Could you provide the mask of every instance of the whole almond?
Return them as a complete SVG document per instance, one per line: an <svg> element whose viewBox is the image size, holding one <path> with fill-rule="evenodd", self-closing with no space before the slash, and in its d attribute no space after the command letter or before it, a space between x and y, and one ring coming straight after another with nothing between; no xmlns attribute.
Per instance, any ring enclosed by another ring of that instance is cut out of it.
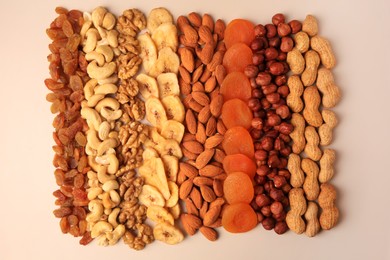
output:
<svg viewBox="0 0 390 260"><path fill-rule="evenodd" d="M213 189L216 196L220 197L224 195L223 188L223 182L220 180L218 180L214 179L213 184Z"/></svg>
<svg viewBox="0 0 390 260"><path fill-rule="evenodd" d="M214 49L215 47L213 42L207 42L204 46L201 52L198 56L201 60L203 64L207 64L206 65L210 63L214 54Z"/></svg>
<svg viewBox="0 0 390 260"><path fill-rule="evenodd" d="M213 116L218 118L220 116L223 104L223 98L222 94L219 94L217 95L211 99L210 106L210 111Z"/></svg>
<svg viewBox="0 0 390 260"><path fill-rule="evenodd" d="M189 21L188 21L187 17L186 17L182 15L178 17L176 23L177 26L180 31L182 31L183 25L189 25Z"/></svg>
<svg viewBox="0 0 390 260"><path fill-rule="evenodd" d="M183 80L185 83L190 84L191 82L191 76L190 74L185 67L181 66L179 68L179 72L180 76Z"/></svg>
<svg viewBox="0 0 390 260"><path fill-rule="evenodd" d="M190 159L184 162L186 162L186 163L194 167L196 167L195 164L195 160L194 159Z"/></svg>
<svg viewBox="0 0 390 260"><path fill-rule="evenodd" d="M206 136L210 137L211 136L215 135L217 131L217 122L216 118L212 116L212 118L211 116L207 122L206 127Z"/></svg>
<svg viewBox="0 0 390 260"><path fill-rule="evenodd" d="M204 218L208 210L208 203L207 201L203 201L202 207L199 210L199 216L201 219L205 219Z"/></svg>
<svg viewBox="0 0 390 260"><path fill-rule="evenodd" d="M217 146L223 141L224 137L223 135L217 133L217 134L214 135L208 138L207 139L204 146L205 146L206 149L210 149L215 147Z"/></svg>
<svg viewBox="0 0 390 260"><path fill-rule="evenodd" d="M204 107L192 98L189 102L189 107L196 112L198 112L199 113L203 108Z"/></svg>
<svg viewBox="0 0 390 260"><path fill-rule="evenodd" d="M192 110L190 109L189 108L186 112L185 120L188 131L192 134L196 134L197 126L197 122L194 114Z"/></svg>
<svg viewBox="0 0 390 260"><path fill-rule="evenodd" d="M196 141L187 141L189 142L184 142L182 143L183 147L187 149L189 151L193 153L198 154L202 153L204 150L204 148L202 144Z"/></svg>
<svg viewBox="0 0 390 260"><path fill-rule="evenodd" d="M184 106L186 110L190 109L190 106L189 105L191 100L193 99L191 94L188 94L187 97L186 95L182 101L183 105ZM180 78L178 79L184 82L183 79ZM191 85L187 83L185 84L188 84L190 87L191 88ZM191 91L191 90L190 88L190 93Z"/></svg>
<svg viewBox="0 0 390 260"><path fill-rule="evenodd" d="M219 41L217 44L216 48L214 49L217 51L223 51L225 54L227 50L225 43L223 42L225 41Z"/></svg>
<svg viewBox="0 0 390 260"><path fill-rule="evenodd" d="M181 49L180 54L181 63L184 68L186 68L187 71L192 73L194 69L195 63L193 54L188 48L184 47L185 48L179 48Z"/></svg>
<svg viewBox="0 0 390 260"><path fill-rule="evenodd" d="M219 134L223 135L225 134L227 130L226 127L221 119L218 119L217 126L217 130Z"/></svg>
<svg viewBox="0 0 390 260"><path fill-rule="evenodd" d="M191 160L195 160L196 159L198 155L191 152L187 150L187 149L182 146L181 147L181 151L182 149L183 156Z"/></svg>
<svg viewBox="0 0 390 260"><path fill-rule="evenodd" d="M179 165L179 171L185 173L183 174L189 178L196 178L194 177L198 176L198 169L195 167L186 162L180 162Z"/></svg>
<svg viewBox="0 0 390 260"><path fill-rule="evenodd" d="M196 140L196 136L193 134L189 133L185 133L183 136L182 142L191 141Z"/></svg>
<svg viewBox="0 0 390 260"><path fill-rule="evenodd" d="M216 198L213 202L211 202L209 206L210 208L218 206L221 207L225 204L225 199L222 197L218 197L220 198Z"/></svg>
<svg viewBox="0 0 390 260"><path fill-rule="evenodd" d="M210 105L205 105L199 113L198 116L198 121L205 124L206 122L207 124L207 122L211 116Z"/></svg>
<svg viewBox="0 0 390 260"><path fill-rule="evenodd" d="M178 82L179 82L180 90L181 94L185 95L185 96L190 94L191 92L191 86L190 84L185 82L181 77L179 77Z"/></svg>
<svg viewBox="0 0 390 260"><path fill-rule="evenodd" d="M222 83L224 79L225 78L227 73L225 67L222 65L218 65L215 70L215 74L217 81L219 85L222 85Z"/></svg>
<svg viewBox="0 0 390 260"><path fill-rule="evenodd" d="M197 216L199 216L199 212L197 208L191 199L192 198L186 198L184 202L185 202L185 205L186 211L189 215L190 214Z"/></svg>
<svg viewBox="0 0 390 260"><path fill-rule="evenodd" d="M213 179L212 179L208 177L200 176L196 176L198 177L195 177L193 181L194 185L199 186L205 185L212 186L213 184Z"/></svg>
<svg viewBox="0 0 390 260"><path fill-rule="evenodd" d="M214 41L212 32L211 31L207 26L203 25L199 27L198 32L200 40L204 42L205 43L207 43L211 41Z"/></svg>
<svg viewBox="0 0 390 260"><path fill-rule="evenodd" d="M178 185L181 185L186 179L187 181L187 176L183 173L185 172L179 171L177 176L177 180L176 181Z"/></svg>
<svg viewBox="0 0 390 260"><path fill-rule="evenodd" d="M203 72L199 80L203 83L207 82L208 79L212 76L212 72L211 71L206 68L208 67L206 67Z"/></svg>
<svg viewBox="0 0 390 260"><path fill-rule="evenodd" d="M221 208L222 207L217 206L215 207L209 208L209 209L206 213L203 218L203 224L206 226L208 226L214 223L218 218L220 214Z"/></svg>
<svg viewBox="0 0 390 260"><path fill-rule="evenodd" d="M187 179L180 185L179 192L179 198L183 200L187 198L191 191L193 186L193 182L192 179Z"/></svg>
<svg viewBox="0 0 390 260"><path fill-rule="evenodd" d="M197 47L198 43L197 45L197 42L192 42L186 38L184 34L183 34L179 36L179 43L185 46L186 47L190 47L194 48Z"/></svg>
<svg viewBox="0 0 390 260"><path fill-rule="evenodd" d="M204 92L205 90L205 88L202 83L198 81L198 82L193 83L192 88L192 93L199 92ZM191 95L192 97L192 94Z"/></svg>
<svg viewBox="0 0 390 260"><path fill-rule="evenodd" d="M221 51L216 51L213 56L212 59L209 64L207 64L208 71L209 70L213 72L214 72L217 66L221 64L222 64L223 59L225 52L226 51L219 50Z"/></svg>
<svg viewBox="0 0 390 260"><path fill-rule="evenodd" d="M208 227L213 228L218 228L222 226L222 219L220 216L216 221L208 226Z"/></svg>
<svg viewBox="0 0 390 260"><path fill-rule="evenodd" d="M196 160L196 168L200 169L206 166L211 159L212 159L214 155L215 149L206 149L200 154L199 155Z"/></svg>
<svg viewBox="0 0 390 260"><path fill-rule="evenodd" d="M215 200L216 199L216 195L212 188L206 185L201 185L200 187L200 191L204 200L208 202L211 202Z"/></svg>
<svg viewBox="0 0 390 260"><path fill-rule="evenodd" d="M204 144L206 140L207 136L206 135L206 131L204 125L200 122L198 122L197 131L196 136L195 134L195 139L202 144Z"/></svg>
<svg viewBox="0 0 390 260"><path fill-rule="evenodd" d="M208 26L211 31L212 32L213 32L214 26L214 21L211 15L210 15L206 13L204 15L203 13L202 20L202 25Z"/></svg>
<svg viewBox="0 0 390 260"><path fill-rule="evenodd" d="M223 163L223 161L226 155L224 151L220 149L215 149L215 153L214 154L213 159L218 162Z"/></svg>
<svg viewBox="0 0 390 260"><path fill-rule="evenodd" d="M216 85L216 78L215 76L211 76L205 83L204 86L205 92L209 93L213 91L215 89Z"/></svg>
<svg viewBox="0 0 390 260"><path fill-rule="evenodd" d="M212 228L204 226L202 226L199 230L203 235L204 237L210 241L216 241L218 237L218 233Z"/></svg>
<svg viewBox="0 0 390 260"><path fill-rule="evenodd" d="M192 94L193 99L203 106L205 106L209 104L210 104L210 100L208 96L204 92L198 91L193 91ZM199 84L201 84L200 82Z"/></svg>
<svg viewBox="0 0 390 260"><path fill-rule="evenodd" d="M183 24L182 27L182 31L184 35L186 40L190 43L193 44L198 42L198 34L197 32L191 25L187 24Z"/></svg>
<svg viewBox="0 0 390 260"><path fill-rule="evenodd" d="M204 65L202 63L200 66L196 67L196 68L192 75L192 81L193 83L197 82L202 75L203 73L203 69Z"/></svg>
<svg viewBox="0 0 390 260"><path fill-rule="evenodd" d="M207 165L198 171L201 176L210 177L214 177L222 173L222 168L209 164L210 165Z"/></svg>
<svg viewBox="0 0 390 260"><path fill-rule="evenodd" d="M221 180L225 180L227 176L227 174L223 172L219 174L215 176L214 175L214 179Z"/></svg>
<svg viewBox="0 0 390 260"><path fill-rule="evenodd" d="M183 227L185 230L189 235L193 235L195 234L197 229L199 229L202 225L202 221L197 216L190 214L183 213L180 217L181 221L182 221Z"/></svg>
<svg viewBox="0 0 390 260"><path fill-rule="evenodd" d="M188 19L191 23L192 25L196 27L200 27L202 24L202 18L199 14L195 12L192 12L188 14Z"/></svg>
<svg viewBox="0 0 390 260"><path fill-rule="evenodd" d="M226 26L224 21L220 19L216 20L214 27L214 34L215 32L218 36L218 40L220 41L224 39L224 34L226 27Z"/></svg>
<svg viewBox="0 0 390 260"><path fill-rule="evenodd" d="M191 199L197 209L200 209L203 203L203 199L201 194L199 190L195 187L193 187L193 188L189 196L190 196Z"/></svg>

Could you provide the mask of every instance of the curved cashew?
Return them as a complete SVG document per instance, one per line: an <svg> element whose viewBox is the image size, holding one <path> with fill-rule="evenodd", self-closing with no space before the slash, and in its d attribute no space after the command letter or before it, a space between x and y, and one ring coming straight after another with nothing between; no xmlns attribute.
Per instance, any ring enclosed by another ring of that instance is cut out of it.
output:
<svg viewBox="0 0 390 260"><path fill-rule="evenodd" d="M95 8L92 12L91 18L93 23L95 27L102 25L104 17L108 11L107 10L107 9L101 6Z"/></svg>
<svg viewBox="0 0 390 260"><path fill-rule="evenodd" d="M91 148L95 149L96 151L100 147L102 143L97 136L97 133L95 129L91 128L87 131L87 141ZM102 154L97 154L100 155Z"/></svg>
<svg viewBox="0 0 390 260"><path fill-rule="evenodd" d="M113 180L115 179L115 175L108 175L107 172L107 168L108 167L100 165L97 172L97 176L100 183L105 183L111 180Z"/></svg>
<svg viewBox="0 0 390 260"><path fill-rule="evenodd" d="M111 128L111 126L109 122L105 121L101 123L98 130L98 135L101 140L105 140L108 136L110 132Z"/></svg>
<svg viewBox="0 0 390 260"><path fill-rule="evenodd" d="M108 43L111 47L115 48L118 47L118 33L119 35L118 31L114 30L111 30L107 32L107 37L106 37L108 41Z"/></svg>
<svg viewBox="0 0 390 260"><path fill-rule="evenodd" d="M120 201L121 203L121 198L119 194L118 194L116 190L110 190L109 192L110 198L113 203L115 203L115 206L119 205Z"/></svg>
<svg viewBox="0 0 390 260"><path fill-rule="evenodd" d="M121 53L120 49L117 47L113 47L113 51L115 55L115 56L119 56Z"/></svg>
<svg viewBox="0 0 390 260"><path fill-rule="evenodd" d="M104 55L95 51L94 51L87 53L85 56L86 60L89 61L96 60L99 66L103 66L105 62L105 58Z"/></svg>
<svg viewBox="0 0 390 260"><path fill-rule="evenodd" d="M92 21L92 17L91 13L87 12L83 12L83 17L85 22L88 21Z"/></svg>
<svg viewBox="0 0 390 260"><path fill-rule="evenodd" d="M107 33L108 31L103 28L104 27L98 26L97 29L101 38L103 39L107 38Z"/></svg>
<svg viewBox="0 0 390 260"><path fill-rule="evenodd" d="M96 46L97 42L99 38L99 33L96 28L92 28L88 29L85 35L86 39L84 43L83 51L86 53L88 53L94 50Z"/></svg>
<svg viewBox="0 0 390 260"><path fill-rule="evenodd" d="M96 150L95 150L87 143L85 147L85 151L88 156L96 156L97 153Z"/></svg>
<svg viewBox="0 0 390 260"><path fill-rule="evenodd" d="M92 167L91 168L95 171L98 172L99 169L101 165L100 166L97 162L96 164L95 157L96 156L88 156L88 165Z"/></svg>
<svg viewBox="0 0 390 260"><path fill-rule="evenodd" d="M107 107L111 109L112 110L118 110L120 106L119 102L114 98L108 97L107 97L102 100L96 105L95 109L100 113L102 108L105 107Z"/></svg>
<svg viewBox="0 0 390 260"><path fill-rule="evenodd" d="M97 173L91 170L87 172L87 176L89 180L92 180L97 179Z"/></svg>
<svg viewBox="0 0 390 260"><path fill-rule="evenodd" d="M111 76L115 71L116 70L116 66L115 62L111 62L107 63L100 67L97 63L96 61L93 61L89 63L87 67L87 72L90 78L101 79L107 78Z"/></svg>
<svg viewBox="0 0 390 260"><path fill-rule="evenodd" d="M94 90L97 84L98 83L96 79L91 79L85 84L84 89L84 95L87 101L88 100L92 97L93 94L94 96Z"/></svg>
<svg viewBox="0 0 390 260"><path fill-rule="evenodd" d="M106 234L102 234L97 238L97 242L99 246L103 246L105 247L109 245L109 240L107 238Z"/></svg>
<svg viewBox="0 0 390 260"><path fill-rule="evenodd" d="M84 39L87 31L91 28L92 24L92 21L89 21L84 19L84 23L80 31L80 36L81 34L82 39Z"/></svg>
<svg viewBox="0 0 390 260"><path fill-rule="evenodd" d="M105 84L114 84L118 81L118 77L117 74L113 74L113 75L107 78L103 79L98 79L98 84L102 85Z"/></svg>
<svg viewBox="0 0 390 260"><path fill-rule="evenodd" d="M89 222L94 222L99 221L103 213L103 207L102 203L98 200L91 200L88 205L88 210L89 208L90 212L86 217L86 220Z"/></svg>
<svg viewBox="0 0 390 260"><path fill-rule="evenodd" d="M118 140L119 135L118 131L114 130L116 131L111 131L108 136L110 138L116 139L119 143L119 138Z"/></svg>
<svg viewBox="0 0 390 260"><path fill-rule="evenodd" d="M112 13L108 12L107 12L104 17L102 22L102 26L106 29L108 30L112 30L114 27L116 23L116 19L114 15Z"/></svg>
<svg viewBox="0 0 390 260"><path fill-rule="evenodd" d="M103 207L107 209L108 208L112 209L113 208L120 204L120 198L118 193L114 190L113 190L109 192L104 192L104 193L99 195L98 197L102 200ZM119 202L117 197L117 196L119 197Z"/></svg>
<svg viewBox="0 0 390 260"><path fill-rule="evenodd" d="M82 117L82 118L86 119L88 125L90 129L94 129L96 131L99 129L100 125L102 122L102 120L99 114L96 110L89 107L83 107L80 112Z"/></svg>
<svg viewBox="0 0 390 260"><path fill-rule="evenodd" d="M100 156L107 152L110 148L114 148L118 146L118 141L114 138L107 138L107 139L100 143L97 149L97 156Z"/></svg>
<svg viewBox="0 0 390 260"><path fill-rule="evenodd" d="M93 187L88 190L88 194L87 196L89 200L93 200L97 198L99 194L101 194L103 192L102 188L98 187Z"/></svg>
<svg viewBox="0 0 390 260"><path fill-rule="evenodd" d="M123 112L120 109L113 111L104 107L103 107L100 112L102 116L103 117L108 121L114 121L120 118L121 117Z"/></svg>
<svg viewBox="0 0 390 260"><path fill-rule="evenodd" d="M110 174L114 174L118 171L119 167L119 161L115 154L108 154L109 166L108 164L107 172Z"/></svg>
<svg viewBox="0 0 390 260"><path fill-rule="evenodd" d="M100 45L98 46L97 46L95 51L98 53L103 55L105 59L106 62L111 62L114 56L114 52L113 52L112 48L107 45Z"/></svg>
<svg viewBox="0 0 390 260"><path fill-rule="evenodd" d="M104 100L105 95L101 94L95 94L90 97L90 98L87 102L87 106L89 107L93 107L97 105L99 101L100 102L103 98Z"/></svg>
<svg viewBox="0 0 390 260"><path fill-rule="evenodd" d="M115 229L118 225L117 218L120 212L120 208L115 208L115 210L114 208L110 214L109 213L108 219L108 221Z"/></svg>
<svg viewBox="0 0 390 260"><path fill-rule="evenodd" d="M103 95L113 94L117 93L118 89L118 87L114 84L109 83L107 84L100 85L96 87L95 86L94 93L97 94L105 94Z"/></svg>
<svg viewBox="0 0 390 260"><path fill-rule="evenodd" d="M117 181L115 180L110 180L106 182L105 182L102 187L102 189L106 192L110 192L108 191L114 190L119 188L119 185ZM114 176L113 174L112 176Z"/></svg>
<svg viewBox="0 0 390 260"><path fill-rule="evenodd" d="M91 237L94 238L95 238L101 235L107 233L105 232L110 232L114 229L113 228L108 222L104 221L100 221L94 225L91 231Z"/></svg>
<svg viewBox="0 0 390 260"><path fill-rule="evenodd" d="M106 215L106 219L104 220L107 220L109 215L111 214L112 210L111 208L107 208L105 209L104 210L104 214Z"/></svg>
<svg viewBox="0 0 390 260"><path fill-rule="evenodd" d="M125 226L123 224L119 224L112 232L108 232L107 231L106 236L109 241L109 245L113 245L117 243L120 238L123 237L123 236L125 232Z"/></svg>

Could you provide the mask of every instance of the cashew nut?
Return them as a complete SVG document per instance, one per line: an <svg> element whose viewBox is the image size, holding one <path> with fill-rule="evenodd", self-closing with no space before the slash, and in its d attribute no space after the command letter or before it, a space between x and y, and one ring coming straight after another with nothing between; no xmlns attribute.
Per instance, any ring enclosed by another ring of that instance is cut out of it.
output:
<svg viewBox="0 0 390 260"><path fill-rule="evenodd" d="M124 234L126 229L125 230L125 226L123 224L119 224L112 232L108 232L107 231L106 236L109 241L109 245L113 245L117 243L121 237L123 237Z"/></svg>
<svg viewBox="0 0 390 260"><path fill-rule="evenodd" d="M111 214L112 210L111 208L105 208L104 211L105 216L106 214L106 219L104 220L107 220L109 215Z"/></svg>
<svg viewBox="0 0 390 260"><path fill-rule="evenodd" d="M99 33L96 28L92 28L88 29L85 35L86 39L84 43L83 51L86 53L88 53L94 50L96 46L97 42L99 38Z"/></svg>
<svg viewBox="0 0 390 260"><path fill-rule="evenodd" d="M107 29L106 31L103 27L99 26L97 27L96 27L98 31L101 38L103 39L107 38Z"/></svg>
<svg viewBox="0 0 390 260"><path fill-rule="evenodd" d="M102 22L102 26L106 29L108 30L112 30L114 27L116 23L116 19L114 15L112 13L108 12L107 12L104 17Z"/></svg>
<svg viewBox="0 0 390 260"><path fill-rule="evenodd" d="M105 234L101 234L97 239L97 242L99 246L103 246L105 247L109 245L109 240L108 240L106 235Z"/></svg>
<svg viewBox="0 0 390 260"><path fill-rule="evenodd" d="M111 180L113 180L115 179L115 175L108 175L107 172L107 167L105 166L100 165L97 172L97 176L100 183L105 183Z"/></svg>
<svg viewBox="0 0 390 260"><path fill-rule="evenodd" d="M85 22L87 21L91 21L92 23L92 17L91 13L87 12L83 12L83 18Z"/></svg>
<svg viewBox="0 0 390 260"><path fill-rule="evenodd" d="M92 97L93 93L94 95L94 90L97 84L98 83L96 79L91 79L85 84L84 89L84 95L87 101L88 100Z"/></svg>
<svg viewBox="0 0 390 260"><path fill-rule="evenodd" d="M97 153L96 150L95 150L87 143L85 147L85 151L87 155L92 156L96 156Z"/></svg>
<svg viewBox="0 0 390 260"><path fill-rule="evenodd" d="M97 62L96 61L92 61L88 64L87 68L87 72L90 78L101 79L107 78L111 76L115 71L116 70L116 66L115 62L112 62L106 63L102 66L98 66Z"/></svg>
<svg viewBox="0 0 390 260"><path fill-rule="evenodd" d="M103 206L100 200L91 200L88 205L88 208L90 211L86 217L86 220L89 222L94 222L99 221L103 213Z"/></svg>
<svg viewBox="0 0 390 260"><path fill-rule="evenodd" d="M117 139L113 138L107 138L107 139L100 143L97 149L97 156L100 156L104 154L108 149L117 147L118 146L118 142ZM92 144L91 147L93 147Z"/></svg>
<svg viewBox="0 0 390 260"><path fill-rule="evenodd" d="M97 162L96 164L95 157L96 156L88 156L88 165L92 167L91 168L95 171L98 172L98 171L100 167L100 166Z"/></svg>
<svg viewBox="0 0 390 260"><path fill-rule="evenodd" d="M114 190L110 190L112 191L102 193L98 196L102 201L103 207L106 208L113 208L119 205L120 201L120 197L118 193Z"/></svg>
<svg viewBox="0 0 390 260"><path fill-rule="evenodd" d="M91 96L87 102L87 106L89 107L93 107L97 105L99 101L100 102L103 98L104 100L105 95L101 94L95 94Z"/></svg>
<svg viewBox="0 0 390 260"><path fill-rule="evenodd" d="M94 238L95 238L101 235L107 233L105 232L110 232L114 229L113 228L108 222L104 221L98 221L93 227L91 231L91 237Z"/></svg>
<svg viewBox="0 0 390 260"><path fill-rule="evenodd" d="M103 107L100 112L103 117L108 121L114 121L118 119L122 116L122 110L117 110L113 111L104 107Z"/></svg>
<svg viewBox="0 0 390 260"><path fill-rule="evenodd" d="M114 30L112 30L107 32L107 37L106 37L108 41L108 43L111 47L115 48L118 47L118 33L119 35L118 31Z"/></svg>
<svg viewBox="0 0 390 260"><path fill-rule="evenodd" d="M120 212L120 208L115 208L115 210L114 208L110 214L109 213L108 219L108 221L115 229L118 225L117 218Z"/></svg>
<svg viewBox="0 0 390 260"><path fill-rule="evenodd" d="M80 31L80 35L82 38L83 39L85 38L86 32L90 29L92 25L92 21L89 21L84 19L84 22L82 27Z"/></svg>
<svg viewBox="0 0 390 260"><path fill-rule="evenodd" d="M119 167L119 161L115 154L108 154L108 156L109 164L107 168L107 172L110 174L114 174L118 171Z"/></svg>
<svg viewBox="0 0 390 260"><path fill-rule="evenodd" d="M114 84L118 81L118 77L117 74L113 74L113 75L107 78L103 79L98 79L98 84L102 85L105 84Z"/></svg>
<svg viewBox="0 0 390 260"><path fill-rule="evenodd" d="M106 192L110 192L108 191L114 190L119 188L119 185L117 181L115 180L110 180L108 181L107 181L103 184L102 189ZM114 176L113 174L112 176Z"/></svg>
<svg viewBox="0 0 390 260"><path fill-rule="evenodd" d="M100 113L100 112L103 107L107 107L111 109L112 110L118 110L120 106L119 102L114 98L108 97L107 97L103 99L96 105L95 109Z"/></svg>
<svg viewBox="0 0 390 260"><path fill-rule="evenodd" d="M92 11L92 17L91 15L92 21L95 27L102 25L104 18L104 17L108 11L107 10L107 9L101 6L100 6L96 8Z"/></svg>
<svg viewBox="0 0 390 260"><path fill-rule="evenodd" d="M109 83L107 84L103 84L96 87L95 86L94 93L97 94L105 94L103 95L113 94L117 93L118 89L118 87L114 84Z"/></svg>
<svg viewBox="0 0 390 260"><path fill-rule="evenodd" d="M117 191L115 190L110 190L109 192L111 201L116 204L115 205L115 206L119 205L120 201L121 203L121 198Z"/></svg>
<svg viewBox="0 0 390 260"><path fill-rule="evenodd" d="M102 188L98 187L95 187L88 189L88 194L87 196L89 200L93 200L97 198L99 194L101 194L103 192Z"/></svg>
<svg viewBox="0 0 390 260"><path fill-rule="evenodd" d="M98 53L103 55L105 59L106 62L111 62L114 56L114 52L113 52L112 48L107 45L100 45L98 46L97 46L95 51Z"/></svg>
<svg viewBox="0 0 390 260"><path fill-rule="evenodd" d="M103 66L105 62L105 58L103 54L97 52L97 51L93 51L88 53L85 55L86 60L89 61L95 60L99 66Z"/></svg>
<svg viewBox="0 0 390 260"><path fill-rule="evenodd" d="M91 128L88 130L87 131L87 141L91 148L96 150L100 147L102 143L97 136L97 133L95 129ZM102 154L97 154L100 155Z"/></svg>
<svg viewBox="0 0 390 260"><path fill-rule="evenodd" d="M111 126L109 122L105 121L101 123L98 130L98 135L101 140L105 140L108 136L110 132L111 128Z"/></svg>
<svg viewBox="0 0 390 260"><path fill-rule="evenodd" d="M96 110L89 107L83 107L80 112L82 117L82 118L86 119L88 125L90 129L92 129L96 131L99 130L100 125L102 122L102 120L99 114Z"/></svg>

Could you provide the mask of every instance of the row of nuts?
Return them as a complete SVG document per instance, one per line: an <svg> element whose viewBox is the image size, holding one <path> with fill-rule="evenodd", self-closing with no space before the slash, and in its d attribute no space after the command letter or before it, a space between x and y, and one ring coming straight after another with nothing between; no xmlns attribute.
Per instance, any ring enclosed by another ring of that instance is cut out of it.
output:
<svg viewBox="0 0 390 260"><path fill-rule="evenodd" d="M290 139L289 135L295 127L290 123L291 115L290 110L286 103L286 99L289 94L289 89L286 84L289 67L286 61L287 53L291 51L294 46L292 36L300 32L302 26L299 21L293 20L287 23L284 15L279 13L272 16L272 24L256 25L255 30L256 37L250 46L253 51L253 64L247 66L244 72L250 79L252 90L252 98L248 101L248 105L253 112L252 128L251 133L255 143L255 157L258 168L255 180L255 198L251 205L257 212L258 218L264 229L269 230L273 229L278 234L284 234L288 229L285 219L289 204L287 195L291 188L289 182L291 173L286 169L288 158L291 152Z"/></svg>
<svg viewBox="0 0 390 260"><path fill-rule="evenodd" d="M87 225L86 216L88 212L88 200L86 191L87 181L87 173L89 169L85 149L86 141L85 132L87 128L85 121L81 118L80 113L81 102L84 98L83 85L89 78L86 72L87 63L84 55L80 50L81 39L80 32L83 21L82 13L76 10L69 11L63 8L56 8L57 17L50 25L46 32L52 42L48 45L51 53L48 57L51 78L45 80L45 85L51 92L45 97L51 104L51 112L56 115L53 122L54 131L53 136L55 143L53 147L55 153L53 164L56 168L54 175L59 189L52 193L56 198L55 204L60 207L54 211L54 215L60 219L60 226L63 233L68 233L76 237L81 236L80 244L85 245L92 241Z"/></svg>
<svg viewBox="0 0 390 260"><path fill-rule="evenodd" d="M222 61L226 49L223 41L224 37L225 23L219 19L214 22L213 18L208 14L201 15L195 12L191 12L186 16L178 16L177 25L180 31L179 40L182 45L178 51L181 59L179 84L186 110L185 122L186 126L186 132L183 139L182 148L183 154L188 160L180 163L178 178L178 182L180 186L179 195L184 202L186 211L181 217L182 224L187 234L193 235L199 230L209 241L214 241L219 237L216 228L221 226L221 215L225 200L223 196L223 181L226 177L222 167L222 162L225 155L221 145L226 129L221 119L219 119L223 102L223 98L219 91L220 86L226 74Z"/></svg>
<svg viewBox="0 0 390 260"><path fill-rule="evenodd" d="M290 210L287 214L286 221L289 228L296 233L300 234L304 232L309 237L315 236L321 229L328 230L337 224L339 213L335 204L336 190L329 182L334 174L335 150L327 148L322 150L320 146L326 146L331 143L333 136L333 129L337 124L337 118L334 112L328 109L335 106L340 100L340 90L334 83L333 75L330 70L335 66L335 57L328 41L322 37L318 35L318 26L316 18L309 14L302 23L302 31L294 35L295 46L287 55L287 61L294 75L289 78L287 84L291 93L287 96L287 104L293 112L291 120L294 129L290 134L292 142L292 153L289 157L287 167L291 174L290 184L294 188L289 192ZM304 152L305 158L301 159L302 154ZM323 210L320 213L319 207Z"/></svg>
<svg viewBox="0 0 390 260"><path fill-rule="evenodd" d="M119 167L119 161L115 149L119 144L118 131L116 123L123 114L118 101L112 97L118 90L116 84L118 79L117 74L117 66L114 59L118 54L118 31L115 30L116 20L115 16L102 7L97 7L90 13L84 12L85 22L81 29L82 43L86 58L89 63L87 67L87 73L91 79L84 86L85 101L82 102L81 114L88 124L86 151L91 169L88 173L88 196L89 202L88 207L90 211L87 216L88 228L91 232L91 238L98 238L98 244L104 246L116 244L124 234L126 227L122 224L118 224L117 219L120 210L118 207L121 201L118 191L119 185L115 175Z"/></svg>

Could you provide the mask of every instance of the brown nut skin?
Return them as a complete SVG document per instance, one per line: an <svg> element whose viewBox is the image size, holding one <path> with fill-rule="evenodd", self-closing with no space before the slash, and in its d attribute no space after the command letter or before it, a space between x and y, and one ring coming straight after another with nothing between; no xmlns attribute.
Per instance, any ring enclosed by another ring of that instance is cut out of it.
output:
<svg viewBox="0 0 390 260"><path fill-rule="evenodd" d="M284 23L279 23L277 26L277 31L279 36L282 37L289 35L291 32L291 28L288 24Z"/></svg>
<svg viewBox="0 0 390 260"><path fill-rule="evenodd" d="M269 73L265 72L262 72L258 73L258 74L256 78L256 84L261 85L259 86L268 85L271 83L272 77Z"/></svg>
<svg viewBox="0 0 390 260"><path fill-rule="evenodd" d="M285 221L280 221L276 223L274 229L275 232L280 235L283 234L288 231L289 228L288 227Z"/></svg>
<svg viewBox="0 0 390 260"><path fill-rule="evenodd" d="M265 194L260 194L256 196L255 200L257 205L261 208L265 206L267 206L271 204L271 199Z"/></svg>
<svg viewBox="0 0 390 260"><path fill-rule="evenodd" d="M294 42L292 38L286 36L282 38L280 48L282 52L286 52L286 53L292 50L294 46Z"/></svg>
<svg viewBox="0 0 390 260"><path fill-rule="evenodd" d="M264 221L261 222L264 229L268 230L272 230L275 226L275 221L272 217L268 217L262 220Z"/></svg>
<svg viewBox="0 0 390 260"><path fill-rule="evenodd" d="M288 23L291 28L291 33L294 34L295 34L302 30L302 23L300 21L296 20L292 20Z"/></svg>
<svg viewBox="0 0 390 260"><path fill-rule="evenodd" d="M279 75L283 74L283 73L285 69L285 68L282 62L276 62L272 63L269 67L269 70L271 74L275 75Z"/></svg>
<svg viewBox="0 0 390 260"><path fill-rule="evenodd" d="M254 29L256 37L262 37L266 35L267 31L264 25L260 24L259 24L255 26Z"/></svg>
<svg viewBox="0 0 390 260"><path fill-rule="evenodd" d="M267 33L266 32L266 37L269 38L275 37L277 33L277 29L275 25L273 24L266 24L265 26Z"/></svg>
<svg viewBox="0 0 390 260"><path fill-rule="evenodd" d="M272 19L272 23L276 26L277 26L282 23L285 23L285 15L281 13L276 13L278 14L273 15Z"/></svg>

